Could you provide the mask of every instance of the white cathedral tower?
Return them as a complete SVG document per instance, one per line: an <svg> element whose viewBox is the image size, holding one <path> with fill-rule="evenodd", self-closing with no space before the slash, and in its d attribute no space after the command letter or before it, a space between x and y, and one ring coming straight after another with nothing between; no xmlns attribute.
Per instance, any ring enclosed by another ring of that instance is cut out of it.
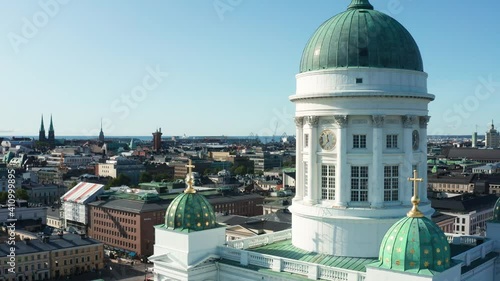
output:
<svg viewBox="0 0 500 281"><path fill-rule="evenodd" d="M289 98L296 106L297 163L296 194L291 209L293 216L292 242L294 246L308 251L339 256L362 257L377 257L380 243L387 230L408 211L412 192L411 183L406 180L416 169L423 178L422 186L427 186L427 142L428 104L435 96L427 92L427 75L423 69L422 59L417 45L408 31L394 19L374 9L368 0L353 0L348 9L324 22L311 37L303 52L299 73L296 77L296 94ZM424 215L430 217L433 212L426 195L426 189L422 188L419 193L421 200L420 209Z"/></svg>
<svg viewBox="0 0 500 281"><path fill-rule="evenodd" d="M444 232L429 218L434 212L426 195L427 179L427 141L428 105L434 98L427 90L427 78L417 44L407 30L394 19L373 9L368 0L352 0L347 10L324 22L314 34L304 50L297 80L296 94L290 97L296 106L297 143L296 164L296 195L290 209L292 213L292 229L233 240L225 240L225 227L217 223L215 213L209 202L194 190L190 174L186 191L171 202L165 216L165 224L155 226L154 255L148 259L154 263L154 281L223 281L356 280L377 281L424 280L445 281L500 280L500 198L494 208L494 219L487 224L486 237L463 236Z"/></svg>

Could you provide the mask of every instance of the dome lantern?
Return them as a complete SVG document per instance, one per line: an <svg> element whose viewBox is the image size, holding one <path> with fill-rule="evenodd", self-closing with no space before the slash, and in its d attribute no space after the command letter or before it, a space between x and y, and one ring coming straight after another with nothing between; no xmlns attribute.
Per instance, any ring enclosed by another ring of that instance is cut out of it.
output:
<svg viewBox="0 0 500 281"><path fill-rule="evenodd" d="M351 4L348 6L348 10L353 9L366 9L373 10L374 7L370 4L368 0L352 0Z"/></svg>

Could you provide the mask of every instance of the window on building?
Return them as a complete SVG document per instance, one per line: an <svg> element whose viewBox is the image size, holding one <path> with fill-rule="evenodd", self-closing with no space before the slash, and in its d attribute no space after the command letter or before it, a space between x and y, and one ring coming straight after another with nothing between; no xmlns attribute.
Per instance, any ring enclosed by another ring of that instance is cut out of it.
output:
<svg viewBox="0 0 500 281"><path fill-rule="evenodd" d="M353 135L353 148L366 148L366 135Z"/></svg>
<svg viewBox="0 0 500 281"><path fill-rule="evenodd" d="M335 166L331 165L322 165L322 171L321 176L322 188L321 186L322 194L322 199L325 200L335 200Z"/></svg>
<svg viewBox="0 0 500 281"><path fill-rule="evenodd" d="M304 189L303 192L303 196L306 197L308 196L308 164L307 162L303 162L304 177L304 181L303 185Z"/></svg>
<svg viewBox="0 0 500 281"><path fill-rule="evenodd" d="M363 83L363 78L356 78L356 84L360 84Z"/></svg>
<svg viewBox="0 0 500 281"><path fill-rule="evenodd" d="M397 201L399 193L398 194L399 188L399 167L397 166L385 166L384 169L384 201Z"/></svg>
<svg viewBox="0 0 500 281"><path fill-rule="evenodd" d="M358 202L363 202L368 201L368 166L351 166L351 201Z"/></svg>
<svg viewBox="0 0 500 281"><path fill-rule="evenodd" d="M398 148L398 136L396 135L387 135L386 138L386 148L390 148L395 149L393 148Z"/></svg>
<svg viewBox="0 0 500 281"><path fill-rule="evenodd" d="M307 148L309 145L309 134L304 134L304 148Z"/></svg>

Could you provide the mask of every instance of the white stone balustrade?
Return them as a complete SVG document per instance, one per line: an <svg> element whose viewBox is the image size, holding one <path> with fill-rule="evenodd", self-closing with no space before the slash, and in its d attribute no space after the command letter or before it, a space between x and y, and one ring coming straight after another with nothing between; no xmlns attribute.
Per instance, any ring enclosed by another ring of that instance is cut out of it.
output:
<svg viewBox="0 0 500 281"><path fill-rule="evenodd" d="M243 266L252 265L273 270L277 272L285 272L298 274L313 280L357 281L364 281L366 273L338 268L334 269L330 267L312 263L278 257L229 247L219 246L219 254L222 259L225 259L238 262ZM252 244L254 244L256 240L252 240ZM269 237L266 240L273 238ZM242 244L238 244L240 247Z"/></svg>
<svg viewBox="0 0 500 281"><path fill-rule="evenodd" d="M231 241L227 241L227 246L232 248L241 249L246 249L250 248L259 247L276 242L292 239L291 238L292 233L290 228L289 230L286 230L268 234L237 240Z"/></svg>

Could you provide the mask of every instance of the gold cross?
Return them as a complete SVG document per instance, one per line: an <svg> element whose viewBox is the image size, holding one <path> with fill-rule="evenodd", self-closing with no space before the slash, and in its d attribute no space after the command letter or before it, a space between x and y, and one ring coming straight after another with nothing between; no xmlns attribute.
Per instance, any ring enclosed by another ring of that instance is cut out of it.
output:
<svg viewBox="0 0 500 281"><path fill-rule="evenodd" d="M413 182L414 194L411 200L413 207L407 214L408 217L422 217L424 216L420 211L418 208L418 203L419 205L420 201L418 193L418 186L419 182L423 182L423 178L418 178L418 174L417 170L413 170L413 179L412 177L408 178L408 181Z"/></svg>
<svg viewBox="0 0 500 281"><path fill-rule="evenodd" d="M196 193L196 191L193 187L193 183L192 168L196 168L194 167L196 166L192 165L192 160L190 159L189 158L188 165L184 166L188 168L188 181L187 183L188 185L184 192L185 193Z"/></svg>
<svg viewBox="0 0 500 281"><path fill-rule="evenodd" d="M194 167L196 166L192 165L192 160L190 159L189 158L188 165L184 166L188 168L188 173L191 177L192 173L192 168L196 168Z"/></svg>

